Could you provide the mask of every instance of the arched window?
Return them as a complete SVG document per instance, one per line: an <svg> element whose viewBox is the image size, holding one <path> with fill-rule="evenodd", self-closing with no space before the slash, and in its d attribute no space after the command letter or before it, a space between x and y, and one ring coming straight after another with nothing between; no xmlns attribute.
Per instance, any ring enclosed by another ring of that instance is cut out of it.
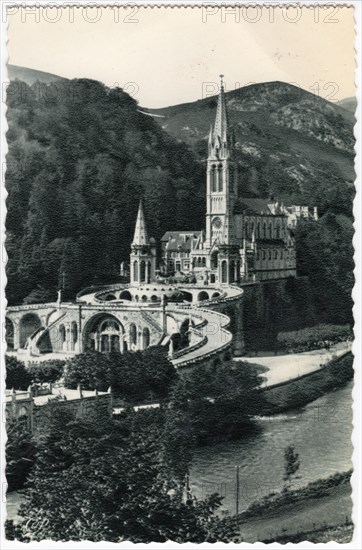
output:
<svg viewBox="0 0 362 550"><path fill-rule="evenodd" d="M263 250L263 260L266 260L266 252L267 251Z"/></svg>
<svg viewBox="0 0 362 550"><path fill-rule="evenodd" d="M206 265L206 259L204 256L202 259L202 266L205 267Z"/></svg>
<svg viewBox="0 0 362 550"><path fill-rule="evenodd" d="M72 347L74 351L75 344L77 343L78 339L78 327L76 322L74 321L73 320L71 327L71 331Z"/></svg>
<svg viewBox="0 0 362 550"><path fill-rule="evenodd" d="M272 251L270 248L269 253L269 260L273 259L272 258Z"/></svg>
<svg viewBox="0 0 362 550"><path fill-rule="evenodd" d="M221 279L222 283L227 283L228 281L228 270L227 261L225 260L223 260L221 266Z"/></svg>
<svg viewBox="0 0 362 550"><path fill-rule="evenodd" d="M278 250L276 249L275 251L274 258L277 259L278 259Z"/></svg>
<svg viewBox="0 0 362 550"><path fill-rule="evenodd" d="M261 238L261 224L262 223L258 222L257 227L257 232L256 236L257 238Z"/></svg>
<svg viewBox="0 0 362 550"><path fill-rule="evenodd" d="M263 224L263 238L266 238L267 236L267 225L265 221Z"/></svg>
<svg viewBox="0 0 362 550"><path fill-rule="evenodd" d="M229 282L231 283L235 282L235 262L233 261L231 261L229 267L229 274L230 272L229 278Z"/></svg>
<svg viewBox="0 0 362 550"><path fill-rule="evenodd" d="M146 282L146 263L143 259L140 263L140 282Z"/></svg>
<svg viewBox="0 0 362 550"><path fill-rule="evenodd" d="M66 338L66 330L64 325L62 323L59 328L60 341L62 345L65 342Z"/></svg>
<svg viewBox="0 0 362 550"><path fill-rule="evenodd" d="M138 261L134 261L133 266L133 280L136 282L138 282Z"/></svg>
<svg viewBox="0 0 362 550"><path fill-rule="evenodd" d="M148 261L148 265L147 278L147 283L150 283L151 279L151 261Z"/></svg>
<svg viewBox="0 0 362 550"><path fill-rule="evenodd" d="M278 222L276 229L276 238L279 239L280 239L280 226Z"/></svg>
<svg viewBox="0 0 362 550"><path fill-rule="evenodd" d="M272 224L270 221L268 231L268 236L270 240L272 237Z"/></svg>
<svg viewBox="0 0 362 550"><path fill-rule="evenodd" d="M219 164L218 167L218 189L219 191L223 191L223 168L221 164Z"/></svg>
<svg viewBox="0 0 362 550"><path fill-rule="evenodd" d="M131 345L136 345L137 343L137 329L135 324L133 323L131 323L130 326L130 341Z"/></svg>
<svg viewBox="0 0 362 550"><path fill-rule="evenodd" d="M251 222L250 231L251 237L253 236L254 228L254 223L253 221Z"/></svg>
<svg viewBox="0 0 362 550"><path fill-rule="evenodd" d="M148 328L146 326L143 330L143 349L147 349L149 347L150 343L150 332Z"/></svg>
<svg viewBox="0 0 362 550"><path fill-rule="evenodd" d="M211 170L211 190L212 192L216 192L217 190L217 183L216 166L214 165L212 165Z"/></svg>
<svg viewBox="0 0 362 550"><path fill-rule="evenodd" d="M245 238L248 238L249 234L249 229L248 222L245 222Z"/></svg>
<svg viewBox="0 0 362 550"><path fill-rule="evenodd" d="M214 251L211 255L211 269L213 270L217 269L218 263L218 251Z"/></svg>

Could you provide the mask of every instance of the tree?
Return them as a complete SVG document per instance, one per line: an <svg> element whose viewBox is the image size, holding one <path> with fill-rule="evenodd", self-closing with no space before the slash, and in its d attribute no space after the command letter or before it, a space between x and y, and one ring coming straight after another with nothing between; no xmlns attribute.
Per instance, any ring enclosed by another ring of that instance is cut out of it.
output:
<svg viewBox="0 0 362 550"><path fill-rule="evenodd" d="M203 501L192 500L187 503L172 494L172 485L166 477L159 442L162 414L158 411L151 411L124 413L119 421L112 421L107 414L89 415L86 419L78 420L65 416L63 409L54 410L50 431L39 449L38 458L24 491L24 503L18 512L24 519L21 525L23 538L33 540L83 540L119 542L126 540L134 542L165 542L170 539L179 542L211 542L232 540L236 535L235 525L232 520L221 519L216 515L221 499L215 495Z"/></svg>
<svg viewBox="0 0 362 550"><path fill-rule="evenodd" d="M6 370L6 389L27 390L32 380L32 376L26 368L24 363L12 356L5 356Z"/></svg>
<svg viewBox="0 0 362 550"><path fill-rule="evenodd" d="M284 452L284 472L283 479L285 482L285 488L290 487L292 480L292 478L296 473L299 469L300 465L299 458L299 454L295 452L294 446L287 446Z"/></svg>
<svg viewBox="0 0 362 550"><path fill-rule="evenodd" d="M10 418L7 423L6 461L6 476L9 492L22 488L35 462L36 456L36 447L32 439L30 431L21 419L11 420Z"/></svg>
<svg viewBox="0 0 362 550"><path fill-rule="evenodd" d="M56 360L50 360L39 363L30 363L28 366L28 370L34 382L41 383L53 383L60 379L63 375L65 363L65 361L54 359Z"/></svg>
<svg viewBox="0 0 362 550"><path fill-rule="evenodd" d="M93 352L88 352L78 355L67 362L67 370L65 386L75 388L80 383L84 389L94 390L96 388L104 392L111 386L114 395L128 401L137 402L148 399L159 400L167 399L170 391L178 377L177 372L168 358L166 348L159 346L155 346L142 351L120 353L116 352L107 353Z"/></svg>

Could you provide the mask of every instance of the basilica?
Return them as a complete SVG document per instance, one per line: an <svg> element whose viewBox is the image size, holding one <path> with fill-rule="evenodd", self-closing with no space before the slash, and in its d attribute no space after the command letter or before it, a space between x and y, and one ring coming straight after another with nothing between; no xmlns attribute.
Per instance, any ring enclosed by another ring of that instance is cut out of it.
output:
<svg viewBox="0 0 362 550"><path fill-rule="evenodd" d="M130 268L131 284L149 283L170 276L177 280L208 284L224 285L283 278L296 276L296 247L294 233L296 225L301 218L318 219L317 209L306 206L286 206L280 202L267 198L248 198L243 196L243 187L235 157L235 141L233 132L229 125L224 86L221 80L215 121L209 132L208 145L205 230L167 231L161 239L161 261L157 264L156 241L148 237L142 203L139 208L134 237L131 247Z"/></svg>

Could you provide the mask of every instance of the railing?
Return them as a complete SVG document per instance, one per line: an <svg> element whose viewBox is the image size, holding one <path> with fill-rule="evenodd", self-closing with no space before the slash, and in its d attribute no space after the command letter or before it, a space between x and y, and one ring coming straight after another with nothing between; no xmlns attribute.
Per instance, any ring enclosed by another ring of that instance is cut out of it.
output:
<svg viewBox="0 0 362 550"><path fill-rule="evenodd" d="M163 332L163 330L161 326L159 324L151 315L146 312L141 310L141 317L147 322L151 325L159 332Z"/></svg>

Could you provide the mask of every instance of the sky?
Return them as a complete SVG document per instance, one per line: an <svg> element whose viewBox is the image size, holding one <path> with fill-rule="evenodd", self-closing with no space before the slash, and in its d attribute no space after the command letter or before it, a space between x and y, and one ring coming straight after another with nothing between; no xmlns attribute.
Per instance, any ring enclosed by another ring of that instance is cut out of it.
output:
<svg viewBox="0 0 362 550"><path fill-rule="evenodd" d="M109 86L121 86L143 106L156 108L193 101L218 92L219 74L223 73L227 91L253 83L279 80L292 83L332 101L336 101L355 95L354 22L354 9L349 7L307 8L246 8L228 13L224 7L155 8L130 7L126 9L96 8L39 8L36 14L18 6L8 16L8 63L53 73L69 78L90 78L102 81Z"/></svg>

